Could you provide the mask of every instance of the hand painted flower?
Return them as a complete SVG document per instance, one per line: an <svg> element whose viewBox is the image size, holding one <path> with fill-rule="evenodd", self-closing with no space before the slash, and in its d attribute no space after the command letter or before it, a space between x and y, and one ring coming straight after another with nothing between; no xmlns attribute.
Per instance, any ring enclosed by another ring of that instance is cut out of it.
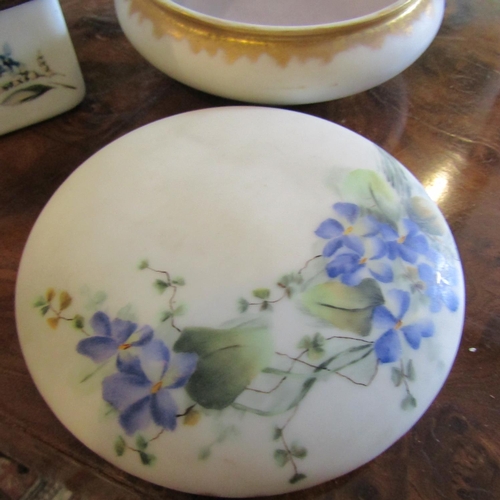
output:
<svg viewBox="0 0 500 500"><path fill-rule="evenodd" d="M383 283L389 283L393 281L393 273L392 266L386 262L379 261L386 255L386 244L379 238L366 238L364 244L363 241L357 251L350 251L337 254L326 266L327 275L331 278L340 277L343 283L350 286L357 286L362 280L370 275L377 280Z"/></svg>
<svg viewBox="0 0 500 500"><path fill-rule="evenodd" d="M417 262L419 255L425 255L429 248L428 242L426 237L415 223L409 219L403 219L403 230L399 232L395 230L392 226L385 224L380 224L380 234L387 243L388 256L390 260L394 260L398 257L407 262L413 264Z"/></svg>
<svg viewBox="0 0 500 500"><path fill-rule="evenodd" d="M400 290L393 290L387 293L388 302L393 305L394 314L385 306L380 306L375 309L372 320L372 326L387 330L377 340L374 346L375 352L381 363L388 363L396 361L401 357L402 352L402 348L398 332L401 332L411 348L417 350L420 346L422 338L431 337L434 333L434 324L429 320L425 320L410 324L404 324L403 319L409 308L410 302L410 293Z"/></svg>
<svg viewBox="0 0 500 500"><path fill-rule="evenodd" d="M103 382L103 398L120 412L119 421L128 436L146 428L153 423L160 427L171 431L176 428L178 407L171 394L171 390L183 387L187 382L195 370L198 358L195 353L179 353L172 359L168 348L161 340L153 340L143 347L138 356L125 356L117 359L118 372L105 378Z"/></svg>
<svg viewBox="0 0 500 500"><path fill-rule="evenodd" d="M94 314L90 321L90 323L95 335L91 337L81 340L77 345L77 352L90 358L97 363L102 363L118 353L131 347L144 345L152 339L153 335L153 330L148 326L142 327L138 332L139 338L135 341L131 342L127 342L132 335L136 332L137 324L117 318L111 321L107 314L101 311Z"/></svg>
<svg viewBox="0 0 500 500"><path fill-rule="evenodd" d="M324 257L330 257L334 255L336 251L343 247L345 247L358 253L363 252L361 237L355 234L355 224L359 221L360 211L357 205L350 203L337 203L333 205L334 211L338 214L342 222L332 218L323 221L315 232L316 235L324 239L329 240L324 246L323 253Z"/></svg>
<svg viewBox="0 0 500 500"><path fill-rule="evenodd" d="M433 259L435 262L435 267L425 263L418 265L418 273L420 278L424 284L423 291L430 299L430 311L434 313L441 311L443 303L451 312L457 311L459 304L459 299L454 289L458 283L458 277L456 268L449 264L442 255L436 254Z"/></svg>

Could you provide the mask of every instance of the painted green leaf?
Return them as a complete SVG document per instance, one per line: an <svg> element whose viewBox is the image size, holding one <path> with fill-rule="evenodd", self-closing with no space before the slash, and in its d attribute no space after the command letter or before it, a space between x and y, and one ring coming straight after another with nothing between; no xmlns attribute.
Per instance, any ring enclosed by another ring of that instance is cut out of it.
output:
<svg viewBox="0 0 500 500"><path fill-rule="evenodd" d="M401 204L396 193L389 183L380 175L376 171L362 169L358 169L350 173L347 177L344 184L344 190L347 195L353 198L354 201L366 207L373 207L372 210L378 214L382 220L391 221L396 221L400 218Z"/></svg>
<svg viewBox="0 0 500 500"><path fill-rule="evenodd" d="M162 280L158 279L157 279L154 284L154 286L161 295L170 285L170 284Z"/></svg>
<svg viewBox="0 0 500 500"><path fill-rule="evenodd" d="M409 381L414 381L416 380L416 373L413 362L412 360L409 360L407 364L407 371L406 375Z"/></svg>
<svg viewBox="0 0 500 500"><path fill-rule="evenodd" d="M73 318L72 323L74 328L79 329L83 329L85 324L84 318L80 315L77 315Z"/></svg>
<svg viewBox="0 0 500 500"><path fill-rule="evenodd" d="M261 311L272 311L273 307L272 306L268 301L264 300L261 305L260 308Z"/></svg>
<svg viewBox="0 0 500 500"><path fill-rule="evenodd" d="M306 478L307 477L305 474L297 473L288 481L292 484L294 484Z"/></svg>
<svg viewBox="0 0 500 500"><path fill-rule="evenodd" d="M184 278L180 277L177 277L173 279L172 283L179 286L185 286L186 282L185 282Z"/></svg>
<svg viewBox="0 0 500 500"><path fill-rule="evenodd" d="M165 311L160 314L160 321L163 322L167 321L169 319L173 316L172 312L168 311Z"/></svg>
<svg viewBox="0 0 500 500"><path fill-rule="evenodd" d="M192 399L203 407L210 409L222 409L232 404L251 382L253 378L269 364L273 353L272 337L266 327L250 322L231 329L189 328L184 329L173 347L175 352L193 352L199 355L197 367L186 386L186 390Z"/></svg>
<svg viewBox="0 0 500 500"><path fill-rule="evenodd" d="M384 300L380 287L374 279L369 278L363 280L359 285L351 287L335 281L330 281L313 287L305 292L302 297L303 304L310 313L330 323L338 328L365 336L370 333L373 312L374 308L383 304Z"/></svg>
<svg viewBox="0 0 500 500"><path fill-rule="evenodd" d="M403 375L400 369L393 367L392 370L391 375L391 379L395 386L398 387L400 386L403 380Z"/></svg>
<svg viewBox="0 0 500 500"><path fill-rule="evenodd" d="M242 313L246 312L248 309L250 304L249 303L246 299L242 298L240 298L238 302L238 310Z"/></svg>
<svg viewBox="0 0 500 500"><path fill-rule="evenodd" d="M122 436L118 436L114 444L114 449L117 456L121 456L125 453L126 449L126 444Z"/></svg>
<svg viewBox="0 0 500 500"><path fill-rule="evenodd" d="M43 317L44 316L45 316L50 309L50 306L48 305L41 307L40 311Z"/></svg>
<svg viewBox="0 0 500 500"><path fill-rule="evenodd" d="M41 307L47 305L47 301L46 300L43 296L39 296L35 301L33 305L36 308Z"/></svg>
<svg viewBox="0 0 500 500"><path fill-rule="evenodd" d="M154 455L148 454L142 451L139 453L142 464L145 465L150 466L148 465L153 465L156 459L156 458Z"/></svg>
<svg viewBox="0 0 500 500"><path fill-rule="evenodd" d="M141 270L147 269L149 266L149 261L146 259L145 259L141 261L140 262L138 265L138 269Z"/></svg>
<svg viewBox="0 0 500 500"><path fill-rule="evenodd" d="M209 446L205 446L207 447L203 447L198 454L198 459L201 460L206 460L210 457L211 453L211 447Z"/></svg>
<svg viewBox="0 0 500 500"><path fill-rule="evenodd" d="M276 449L274 453L274 458L279 467L283 467L287 464L290 459L289 454L286 450L282 449Z"/></svg>
<svg viewBox="0 0 500 500"><path fill-rule="evenodd" d="M281 439L283 433L281 428L277 427L274 428L273 436L273 440L275 441Z"/></svg>
<svg viewBox="0 0 500 500"><path fill-rule="evenodd" d="M180 305L172 311L172 315L177 317L186 314L187 310L187 308L185 304L182 304Z"/></svg>
<svg viewBox="0 0 500 500"><path fill-rule="evenodd" d="M409 394L408 394L403 401L402 400L401 406L403 410L409 410L413 409L417 407L417 402L413 395Z"/></svg>
<svg viewBox="0 0 500 500"><path fill-rule="evenodd" d="M409 212L412 220L419 225L422 231L428 234L439 236L445 234L445 226L437 211L430 200L419 196L414 196L409 201Z"/></svg>
<svg viewBox="0 0 500 500"><path fill-rule="evenodd" d="M55 87L47 85L39 84L35 84L15 91L9 95L3 100L1 104L8 106L13 106L17 105L34 100L41 96Z"/></svg>
<svg viewBox="0 0 500 500"><path fill-rule="evenodd" d="M143 436L139 435L138 435L136 439L136 446L139 450L144 451L147 449L148 445L148 443Z"/></svg>
<svg viewBox="0 0 500 500"><path fill-rule="evenodd" d="M304 459L307 455L307 449L303 447L296 444L292 444L290 451L293 457L300 459Z"/></svg>
<svg viewBox="0 0 500 500"><path fill-rule="evenodd" d="M253 296L259 299L265 300L269 298L271 293L269 289L265 288L259 288L252 291Z"/></svg>

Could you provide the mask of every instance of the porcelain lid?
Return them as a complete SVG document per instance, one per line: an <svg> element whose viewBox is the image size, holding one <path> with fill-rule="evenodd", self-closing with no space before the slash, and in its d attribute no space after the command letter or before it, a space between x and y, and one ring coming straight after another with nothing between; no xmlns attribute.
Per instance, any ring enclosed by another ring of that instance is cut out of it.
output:
<svg viewBox="0 0 500 500"><path fill-rule="evenodd" d="M16 315L23 352L38 389L63 424L92 450L119 467L142 478L180 491L221 496L248 496L276 494L304 488L344 474L374 458L405 433L427 409L449 374L461 336L464 310L463 274L455 245L446 221L416 179L396 160L369 141L337 125L297 112L255 107L229 107L182 114L147 125L110 144L79 167L54 195L37 221L24 251L17 284Z"/></svg>

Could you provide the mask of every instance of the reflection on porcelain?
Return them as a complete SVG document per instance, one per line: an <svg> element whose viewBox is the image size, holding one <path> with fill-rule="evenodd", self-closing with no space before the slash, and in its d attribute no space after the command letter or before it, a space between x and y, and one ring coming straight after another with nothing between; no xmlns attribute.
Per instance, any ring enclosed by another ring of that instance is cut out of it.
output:
<svg viewBox="0 0 500 500"><path fill-rule="evenodd" d="M323 2L315 9L310 8L310 2L295 0L294 5L302 10L295 16L290 16L291 9L280 8L275 13L272 6L283 6L283 2L266 2L266 15L277 21L282 21L280 27L251 23L262 20L247 3L237 2L228 6L221 0L212 4L189 1L157 0L114 0L118 18L126 35L139 52L154 65L177 80L210 93L245 101L276 104L295 104L322 101L339 98L369 89L397 75L417 59L429 45L436 34L443 16L445 0L411 0L345 3L343 12L332 12L331 2ZM301 17L313 24L307 25L296 24Z"/></svg>
<svg viewBox="0 0 500 500"><path fill-rule="evenodd" d="M32 0L32 1L0 11L0 135L54 116L70 109L78 104L83 98L85 91L83 80L76 57L59 4L57 0Z"/></svg>
<svg viewBox="0 0 500 500"><path fill-rule="evenodd" d="M75 172L52 198L33 230L24 253L18 279L16 301L18 329L26 361L41 392L62 422L84 443L120 468L155 483L187 492L237 497L284 493L326 481L358 467L386 449L418 420L437 394L452 365L460 339L464 312L463 278L458 254L449 227L421 185L395 159L362 137L323 120L288 111L256 108L225 108L184 114L148 125L105 148Z"/></svg>

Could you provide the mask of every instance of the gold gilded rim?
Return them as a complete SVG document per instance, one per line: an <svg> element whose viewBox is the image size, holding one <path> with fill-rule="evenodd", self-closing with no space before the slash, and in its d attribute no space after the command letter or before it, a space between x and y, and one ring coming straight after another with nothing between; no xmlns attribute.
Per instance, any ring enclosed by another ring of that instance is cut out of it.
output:
<svg viewBox="0 0 500 500"><path fill-rule="evenodd" d="M254 62L263 54L267 54L276 60L280 66L286 66L294 55L302 62L314 57L328 63L338 53L354 46L361 45L377 48L382 45L387 35L394 33L411 33L413 22L425 14L431 14L434 9L434 0L403 0L375 13L348 21L328 24L294 27L282 27L246 24L228 21L195 12L175 4L170 0L121 0L129 3L129 15L138 14L140 21L148 20L152 23L154 36L159 39L167 35L179 40L188 40L192 51L197 54L203 50L214 57L219 50L223 51L227 62L231 64L244 55Z"/></svg>

